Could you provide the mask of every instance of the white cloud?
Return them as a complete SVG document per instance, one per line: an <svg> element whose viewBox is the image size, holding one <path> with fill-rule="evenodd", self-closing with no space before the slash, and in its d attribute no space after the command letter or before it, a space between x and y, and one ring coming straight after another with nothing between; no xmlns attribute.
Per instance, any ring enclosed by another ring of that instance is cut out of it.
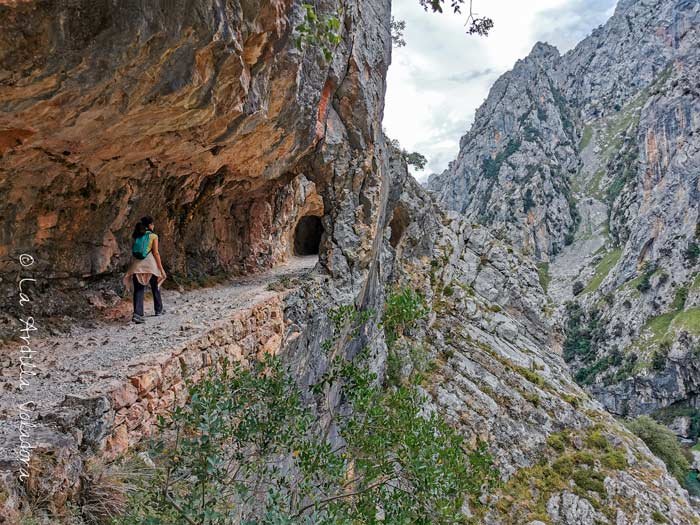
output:
<svg viewBox="0 0 700 525"><path fill-rule="evenodd" d="M417 0L393 0L394 17L406 21L406 47L395 49L389 73L384 125L390 137L397 139L406 149L423 153L430 160L426 170L415 174L423 180L431 173L440 172L457 156L460 139L472 123L475 110L485 99L491 86L498 77L512 67L517 59L525 57L538 40L545 40L565 52L610 16L616 0L473 0L477 15L492 17L496 26L487 38L466 35L463 15L427 13L420 7Z"/></svg>

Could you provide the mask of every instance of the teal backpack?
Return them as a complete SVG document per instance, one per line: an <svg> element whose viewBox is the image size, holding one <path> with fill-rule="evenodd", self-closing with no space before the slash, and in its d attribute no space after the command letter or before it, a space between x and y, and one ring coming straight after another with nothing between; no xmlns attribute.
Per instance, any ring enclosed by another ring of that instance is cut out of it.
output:
<svg viewBox="0 0 700 525"><path fill-rule="evenodd" d="M132 248L132 253L135 258L142 260L146 258L150 252L149 245L150 237L152 232L148 231L143 235L135 239Z"/></svg>

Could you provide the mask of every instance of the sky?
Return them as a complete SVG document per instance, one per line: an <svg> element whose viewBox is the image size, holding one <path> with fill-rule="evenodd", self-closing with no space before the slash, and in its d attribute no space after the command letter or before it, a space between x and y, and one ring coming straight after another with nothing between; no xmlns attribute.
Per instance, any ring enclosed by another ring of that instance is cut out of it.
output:
<svg viewBox="0 0 700 525"><path fill-rule="evenodd" d="M562 54L573 47L596 27L604 23L612 14L618 0L474 0L474 14L491 17L496 25L488 37L466 36L464 24L467 15L455 15L446 10L442 15L425 12L416 0L393 0L393 17L407 22L404 37L408 45L393 50L392 64L388 74L384 127L389 137L398 140L407 151L419 151L429 159L425 170L413 174L420 180L425 180L432 173L441 173L450 161L455 159L459 148L459 141L472 124L475 112L485 99L491 86L500 75L511 69L516 61L527 56L537 41L545 41L559 48Z"/></svg>

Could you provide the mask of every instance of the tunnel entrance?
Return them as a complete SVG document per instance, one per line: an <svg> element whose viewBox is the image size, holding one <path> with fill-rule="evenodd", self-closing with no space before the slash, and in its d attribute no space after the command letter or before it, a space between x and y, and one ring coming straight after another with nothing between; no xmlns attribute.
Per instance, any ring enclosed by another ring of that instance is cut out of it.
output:
<svg viewBox="0 0 700 525"><path fill-rule="evenodd" d="M324 231L320 217L312 215L301 217L296 227L294 237L294 253L297 255L317 255L319 252L321 237Z"/></svg>

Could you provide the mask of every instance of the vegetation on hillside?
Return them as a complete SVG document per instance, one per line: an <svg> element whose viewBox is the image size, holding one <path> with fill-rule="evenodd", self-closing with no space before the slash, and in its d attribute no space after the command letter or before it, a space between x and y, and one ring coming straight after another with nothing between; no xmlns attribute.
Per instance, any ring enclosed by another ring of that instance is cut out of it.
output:
<svg viewBox="0 0 700 525"><path fill-rule="evenodd" d="M655 455L664 461L670 473L679 480L683 484L690 466L687 458L674 433L666 427L658 423L648 416L641 416L628 422L627 425L633 433L640 437Z"/></svg>
<svg viewBox="0 0 700 525"><path fill-rule="evenodd" d="M333 336L322 345L328 354L329 368L307 393L301 391L279 359L272 356L248 366L223 361L200 382L188 385L187 402L161 421L161 429L150 453L157 467L131 497L128 513L121 521L130 525L183 524L212 525L239 522L251 525L387 523L452 524L464 521L463 504L479 505L478 498L498 477L484 443L469 451L462 437L435 413L424 413L425 400L414 382L383 387L369 367L367 349L351 359L345 357L348 340L357 340L362 326L372 318L372 313L344 305L329 313L334 325ZM427 312L422 297L407 288L388 295L382 327L390 347ZM341 402L337 410L325 405L336 395ZM320 418L312 406L323 403L326 417Z"/></svg>

